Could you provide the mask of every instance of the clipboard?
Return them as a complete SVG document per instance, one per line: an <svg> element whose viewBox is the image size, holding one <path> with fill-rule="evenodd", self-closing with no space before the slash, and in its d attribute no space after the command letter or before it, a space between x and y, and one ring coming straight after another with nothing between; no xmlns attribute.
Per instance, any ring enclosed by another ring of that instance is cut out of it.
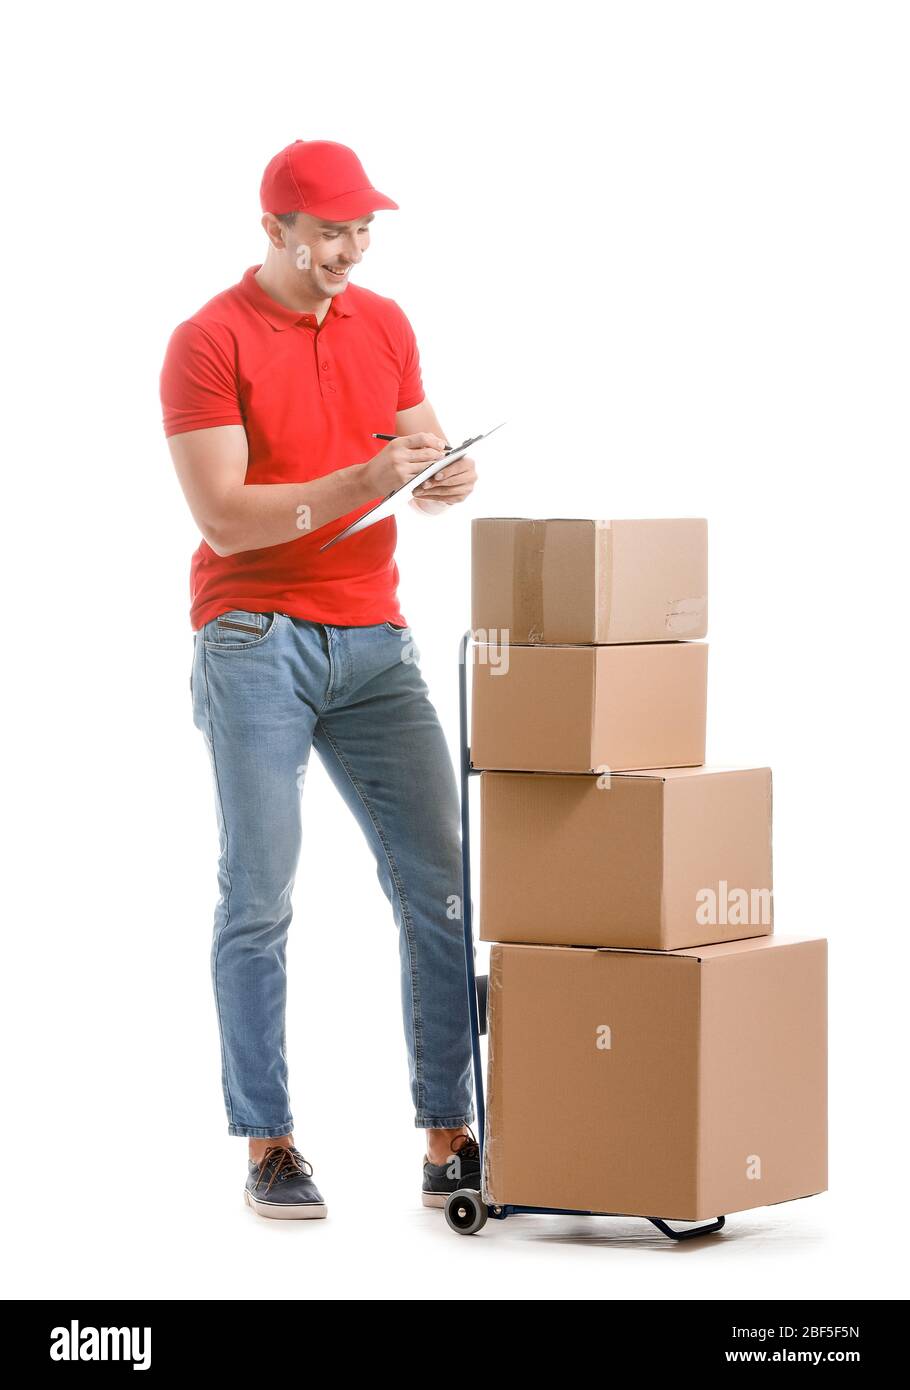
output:
<svg viewBox="0 0 910 1390"><path fill-rule="evenodd" d="M465 440L460 445L449 448L442 458L433 461L424 469L378 502L373 507L331 539L320 546L320 553L336 543L397 512L406 504L415 488L442 468L465 455L476 443L488 437L507 422L501 422L489 431Z"/></svg>

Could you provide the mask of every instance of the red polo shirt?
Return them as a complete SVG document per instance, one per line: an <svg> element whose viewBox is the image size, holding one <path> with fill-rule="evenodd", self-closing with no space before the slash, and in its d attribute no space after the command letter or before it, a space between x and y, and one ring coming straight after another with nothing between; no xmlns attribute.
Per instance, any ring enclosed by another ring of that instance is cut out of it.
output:
<svg viewBox="0 0 910 1390"><path fill-rule="evenodd" d="M239 283L218 295L173 330L159 380L165 436L222 425L243 424L248 438L247 484L303 482L367 460L384 447L371 433L396 433L395 414L424 400L417 340L405 313L394 300L353 284L334 297L321 326L313 315L285 307L268 295L255 280L256 266L248 268ZM373 505L378 498L312 532L285 543L220 558L203 539L191 558L191 625L195 629L231 608L274 611L329 624L358 626L385 622L406 625L397 601L398 571L394 556L397 533L395 517L382 520L320 554L319 545Z"/></svg>

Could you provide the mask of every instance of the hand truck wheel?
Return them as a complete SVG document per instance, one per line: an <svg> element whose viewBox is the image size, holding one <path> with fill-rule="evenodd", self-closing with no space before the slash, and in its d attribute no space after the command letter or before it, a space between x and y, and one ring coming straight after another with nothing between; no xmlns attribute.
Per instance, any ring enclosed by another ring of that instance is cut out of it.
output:
<svg viewBox="0 0 910 1390"><path fill-rule="evenodd" d="M445 1215L448 1225L459 1234L471 1235L479 1231L486 1223L488 1214L486 1205L481 1199L480 1191L472 1189L459 1189L449 1195L445 1205Z"/></svg>

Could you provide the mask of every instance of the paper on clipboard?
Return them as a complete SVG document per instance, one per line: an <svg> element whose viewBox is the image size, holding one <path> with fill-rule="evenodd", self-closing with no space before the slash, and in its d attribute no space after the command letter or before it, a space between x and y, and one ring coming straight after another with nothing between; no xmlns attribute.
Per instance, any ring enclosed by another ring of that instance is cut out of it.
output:
<svg viewBox="0 0 910 1390"><path fill-rule="evenodd" d="M325 550L336 543L399 511L407 504L414 489L427 479L450 463L464 456L475 444L488 437L506 422L501 423L485 433L466 440L461 444L452 448L442 457L430 463L426 468L389 494L372 508L320 547L320 552Z"/></svg>

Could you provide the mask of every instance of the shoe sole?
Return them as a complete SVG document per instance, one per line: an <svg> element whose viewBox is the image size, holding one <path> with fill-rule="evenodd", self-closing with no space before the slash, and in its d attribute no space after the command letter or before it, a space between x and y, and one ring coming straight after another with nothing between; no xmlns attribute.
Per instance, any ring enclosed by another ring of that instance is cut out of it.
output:
<svg viewBox="0 0 910 1390"><path fill-rule="evenodd" d="M327 1207L325 1203L306 1203L286 1205L268 1202L252 1197L248 1189L244 1189L244 1202L261 1216L270 1218L283 1219L315 1219L324 1218L327 1214Z"/></svg>
<svg viewBox="0 0 910 1390"><path fill-rule="evenodd" d="M438 1193L422 1191L422 1202L424 1206L439 1208L444 1208L451 1193Z"/></svg>

